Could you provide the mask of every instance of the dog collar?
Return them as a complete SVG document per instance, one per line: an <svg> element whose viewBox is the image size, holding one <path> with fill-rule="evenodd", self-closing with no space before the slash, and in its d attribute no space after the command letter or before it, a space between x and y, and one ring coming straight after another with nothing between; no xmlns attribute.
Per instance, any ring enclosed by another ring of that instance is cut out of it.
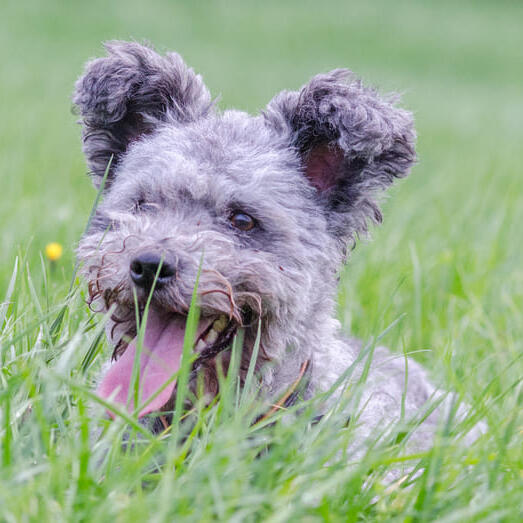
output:
<svg viewBox="0 0 523 523"><path fill-rule="evenodd" d="M306 359L303 363L300 368L297 378L291 384L278 401L270 405L269 409L265 413L258 416L252 424L254 426L266 420L275 414L279 410L288 408L296 404L297 401L304 392L309 383L312 371L312 363L310 359ZM169 430L169 425L164 415L159 416L165 430ZM313 418L313 424L317 423L322 419L323 415L318 415Z"/></svg>
<svg viewBox="0 0 523 523"><path fill-rule="evenodd" d="M293 382L276 403L271 404L267 412L261 415L254 421L253 426L269 418L279 410L288 408L294 405L306 388L309 382L312 371L312 364L310 359L306 359L301 366L298 376L294 382Z"/></svg>

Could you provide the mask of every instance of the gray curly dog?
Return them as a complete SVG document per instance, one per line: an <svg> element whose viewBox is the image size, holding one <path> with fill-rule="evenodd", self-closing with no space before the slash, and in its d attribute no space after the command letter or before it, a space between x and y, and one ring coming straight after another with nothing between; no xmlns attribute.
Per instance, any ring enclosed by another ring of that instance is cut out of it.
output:
<svg viewBox="0 0 523 523"><path fill-rule="evenodd" d="M282 91L256 116L233 110L218 112L202 79L175 52L162 56L139 43L107 42L107 56L90 61L76 85L74 99L83 127L83 148L95 187L99 188L106 175L102 201L77 249L93 307L111 315L107 331L114 348L113 361L107 364L97 388L98 395L130 409L128 397L137 350L136 303L141 314L150 292L152 296L138 366L143 406L137 408L139 415L169 423L177 386L172 378L180 366L187 313L198 273L198 303L201 310L194 347L200 379L210 397L218 392L217 361L226 368L229 342L240 328L245 333L240 367L240 381L245 378L260 324L261 333L256 370L264 403L287 407L298 395L306 399L333 386L346 369L357 360L363 345L356 340L343 338L335 314L336 276L358 234L365 233L369 223L382 221L375 197L396 179L406 176L415 160L415 134L411 114L395 105L396 97L383 98L343 69L317 75L298 91ZM362 438L404 416L413 417L438 393L419 363L376 347L360 403L364 407L354 421ZM445 410L441 405L420 425L413 439L418 447L428 446ZM352 379L359 379L365 362L357 363ZM189 386L196 388L195 372ZM155 421L152 430L164 428Z"/></svg>

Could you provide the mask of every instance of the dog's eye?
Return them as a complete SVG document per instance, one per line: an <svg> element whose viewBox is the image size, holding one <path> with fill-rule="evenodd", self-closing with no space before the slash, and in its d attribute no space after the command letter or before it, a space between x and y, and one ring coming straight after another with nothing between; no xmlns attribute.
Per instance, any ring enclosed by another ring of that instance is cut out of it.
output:
<svg viewBox="0 0 523 523"><path fill-rule="evenodd" d="M238 229L244 231L249 231L253 229L256 224L255 220L249 215L241 211L237 211L232 213L230 217L230 221L233 226Z"/></svg>

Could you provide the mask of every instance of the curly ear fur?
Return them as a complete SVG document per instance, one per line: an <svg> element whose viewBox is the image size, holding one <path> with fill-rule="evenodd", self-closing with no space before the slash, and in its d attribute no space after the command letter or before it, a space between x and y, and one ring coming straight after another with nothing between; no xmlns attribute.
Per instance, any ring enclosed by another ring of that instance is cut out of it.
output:
<svg viewBox="0 0 523 523"><path fill-rule="evenodd" d="M109 56L88 61L83 74L76 83L73 102L79 111L83 128L83 147L95 186L99 185L107 167L109 159L113 156L108 182L121 156L131 142L150 132L159 124L166 121L184 123L193 121L205 115L211 107L211 97L200 76L186 66L181 57L174 52L162 57L150 48L131 42L112 41L104 44Z"/></svg>
<svg viewBox="0 0 523 523"><path fill-rule="evenodd" d="M270 102L264 114L266 122L280 133L287 134L290 143L302 158L304 173L316 189L328 215L330 230L346 244L356 233L367 231L367 218L381 222L381 214L374 198L374 192L390 185L395 178L406 176L415 159L415 135L412 116L409 112L394 106L395 98L381 98L374 90L365 87L346 70L340 69L326 74L317 75L298 92L283 91Z"/></svg>

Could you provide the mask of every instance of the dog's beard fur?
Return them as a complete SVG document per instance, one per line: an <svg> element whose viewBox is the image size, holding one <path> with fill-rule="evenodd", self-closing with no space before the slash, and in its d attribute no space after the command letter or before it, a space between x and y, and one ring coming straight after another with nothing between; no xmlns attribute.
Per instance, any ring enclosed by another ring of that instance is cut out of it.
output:
<svg viewBox="0 0 523 523"><path fill-rule="evenodd" d="M193 395L204 394L207 402L219 392L219 374L226 376L229 368L229 356L226 352L238 331L242 330L242 346L238 377L242 386L248 369L259 325L270 323L270 314L264 314L261 295L251 291L235 291L229 281L218 270L201 268L196 291L200 308L200 319L192 352L198 355L192 369L189 387ZM145 339L151 328L147 325L159 316L163 323L159 329L169 329L169 324L175 323L184 325L189 311L189 298L178 285L171 285L166 289L152 290L150 294L139 289L130 290L128 282L124 280L113 286L107 286L116 270L108 264L113 256L122 256L125 249L125 239L121 251L109 252L100 257L100 266L89 266L88 303L92 310L98 312L112 311L107 326L107 335L113 346L112 361L117 362L129 349L134 355L138 336L137 317L141 323L145 322ZM264 348L266 341L264 336L260 341L257 368L271 360ZM173 382L173 391L168 400L159 407L161 412L169 411L173 408L176 389ZM146 303L150 300L148 318L144 314ZM143 350L155 350L150 346ZM219 323L220 331L214 326ZM103 394L110 397L110 391Z"/></svg>

